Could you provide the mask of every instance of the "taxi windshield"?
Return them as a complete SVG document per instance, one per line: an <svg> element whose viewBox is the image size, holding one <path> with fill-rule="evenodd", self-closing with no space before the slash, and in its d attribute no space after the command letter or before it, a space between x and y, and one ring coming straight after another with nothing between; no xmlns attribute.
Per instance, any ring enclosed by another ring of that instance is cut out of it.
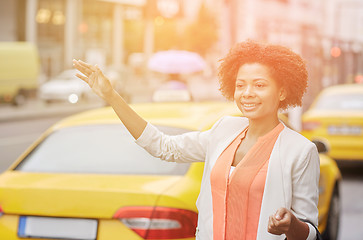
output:
<svg viewBox="0 0 363 240"><path fill-rule="evenodd" d="M320 98L317 103L315 107L316 109L323 110L357 110L362 111L363 109L363 94L331 94L329 95L325 95Z"/></svg>
<svg viewBox="0 0 363 240"><path fill-rule="evenodd" d="M120 124L108 124L106 125L96 125L76 126L64 128L56 131L51 134L28 155L15 169L16 171L31 172L60 173L84 173L107 174L157 175L184 175L188 169L190 164L184 163L175 163L163 161L153 157L142 148L135 143L134 139L124 126ZM186 132L189 130L171 127L156 126L163 132L172 135Z"/></svg>

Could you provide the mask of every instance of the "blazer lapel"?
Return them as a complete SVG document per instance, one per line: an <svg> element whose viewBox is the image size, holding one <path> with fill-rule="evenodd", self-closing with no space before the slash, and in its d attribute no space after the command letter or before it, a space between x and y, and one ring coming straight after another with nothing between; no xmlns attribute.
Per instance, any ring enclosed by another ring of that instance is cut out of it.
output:
<svg viewBox="0 0 363 240"><path fill-rule="evenodd" d="M236 129L236 131L222 142L218 143L218 144L215 151L214 156L212 159L211 157L210 166L211 169L214 165L216 161L220 156L222 153L233 141L247 126L247 125L245 126L240 127L242 128Z"/></svg>
<svg viewBox="0 0 363 240"><path fill-rule="evenodd" d="M257 235L257 240L272 239L285 239L285 235L275 235L268 233L267 229L269 216L273 214L281 207L286 207L286 199L284 188L283 173L281 160L282 161L284 160L280 156L280 150L281 133L277 140L270 157L269 162L264 191L261 207L260 216Z"/></svg>

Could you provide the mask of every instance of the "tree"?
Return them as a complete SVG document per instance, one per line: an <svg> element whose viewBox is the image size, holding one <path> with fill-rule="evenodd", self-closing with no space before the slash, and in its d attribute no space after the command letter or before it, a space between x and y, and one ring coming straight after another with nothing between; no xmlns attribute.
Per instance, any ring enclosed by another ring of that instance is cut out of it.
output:
<svg viewBox="0 0 363 240"><path fill-rule="evenodd" d="M198 16L195 22L191 23L190 25L186 27L184 36L183 37L184 41L182 41L184 49L191 51L197 52L203 56L205 56L209 49L217 42L218 38L218 26L217 21L215 17L205 5L203 2L200 9Z"/></svg>

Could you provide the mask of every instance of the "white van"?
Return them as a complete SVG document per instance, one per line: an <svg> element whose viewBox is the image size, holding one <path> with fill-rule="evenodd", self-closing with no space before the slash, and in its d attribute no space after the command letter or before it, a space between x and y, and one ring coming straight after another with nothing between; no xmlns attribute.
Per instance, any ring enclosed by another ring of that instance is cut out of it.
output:
<svg viewBox="0 0 363 240"><path fill-rule="evenodd" d="M27 97L35 96L38 85L38 81L40 69L40 61L38 51L36 46L28 42L0 42L0 102L7 102L12 103L15 105L19 105L23 103Z"/></svg>

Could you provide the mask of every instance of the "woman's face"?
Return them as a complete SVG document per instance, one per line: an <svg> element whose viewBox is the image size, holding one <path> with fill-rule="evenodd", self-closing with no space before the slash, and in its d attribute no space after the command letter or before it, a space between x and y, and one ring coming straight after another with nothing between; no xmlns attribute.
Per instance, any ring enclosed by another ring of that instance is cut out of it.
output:
<svg viewBox="0 0 363 240"><path fill-rule="evenodd" d="M286 97L286 91L281 87L277 83L271 76L269 72L269 68L267 66L257 63L253 63L249 64L245 64L240 67L236 77L234 99L238 107L245 117L249 118L251 120L256 120L276 118L280 101L284 100Z"/></svg>

